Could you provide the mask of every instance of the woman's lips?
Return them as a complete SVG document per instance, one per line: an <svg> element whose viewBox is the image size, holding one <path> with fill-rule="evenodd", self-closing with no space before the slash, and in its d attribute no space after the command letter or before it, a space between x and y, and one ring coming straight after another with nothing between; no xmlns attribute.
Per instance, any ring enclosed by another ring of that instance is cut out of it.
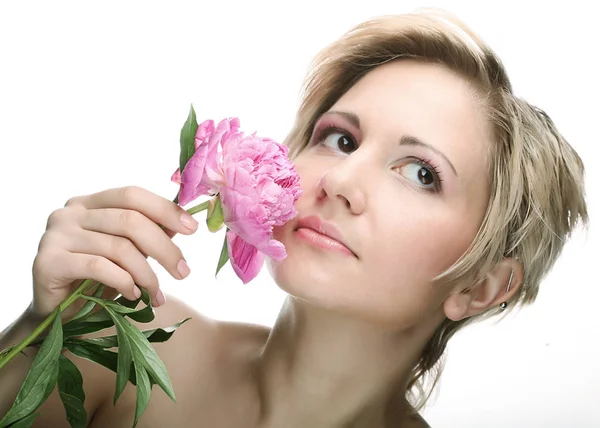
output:
<svg viewBox="0 0 600 428"><path fill-rule="evenodd" d="M309 216L299 220L297 225L296 232L300 238L316 247L337 252L356 257L356 255L344 242L340 233L334 225L323 222L318 216Z"/></svg>
<svg viewBox="0 0 600 428"><path fill-rule="evenodd" d="M302 239L319 248L340 252L344 254L353 256L353 253L349 249L339 242L325 235L319 233L312 229L306 228L299 228L296 232L298 236Z"/></svg>

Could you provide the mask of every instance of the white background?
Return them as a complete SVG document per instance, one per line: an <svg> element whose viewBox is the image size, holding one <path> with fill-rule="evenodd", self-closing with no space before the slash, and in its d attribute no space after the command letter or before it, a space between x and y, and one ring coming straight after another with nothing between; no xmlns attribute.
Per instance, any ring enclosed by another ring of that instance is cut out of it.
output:
<svg viewBox="0 0 600 428"><path fill-rule="evenodd" d="M492 45L506 64L518 94L546 110L585 160L592 226L587 234L578 233L565 249L564 255L543 284L537 303L500 323L469 327L451 342L448 362L437 399L424 414L433 427L600 427L600 361L598 308L600 301L600 282L596 273L600 240L597 224L599 218L598 103L598 24L587 2L462 2L356 1L284 2L228 1L166 2L7 1L0 3L0 132L1 234L0 243L0 330L21 313L31 298L30 268L48 215L72 196L129 184L138 184L170 199L178 189L168 180L178 163L178 135L192 101L200 119L240 116L243 129L282 140L292 123L302 77L313 54L352 26L375 15L410 11L419 6L441 6L455 12ZM172 279L154 263L165 291L182 298L210 317L272 324L284 297L264 270L256 281L244 287L227 266L216 281L213 274L222 238L203 231L192 237L176 237L190 264L193 274L182 283Z"/></svg>

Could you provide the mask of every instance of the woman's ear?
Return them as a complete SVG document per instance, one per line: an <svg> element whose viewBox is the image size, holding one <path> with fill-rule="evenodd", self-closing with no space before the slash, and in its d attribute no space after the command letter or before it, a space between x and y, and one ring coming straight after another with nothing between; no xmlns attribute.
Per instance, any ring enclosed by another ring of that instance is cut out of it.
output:
<svg viewBox="0 0 600 428"><path fill-rule="evenodd" d="M523 269L522 265L517 258L506 257L494 266L482 281L471 287L457 290L450 294L444 302L443 306L446 317L454 321L458 321L462 319L476 315L485 311L491 307L498 306L505 302L509 301L517 291L521 284L523 279Z"/></svg>

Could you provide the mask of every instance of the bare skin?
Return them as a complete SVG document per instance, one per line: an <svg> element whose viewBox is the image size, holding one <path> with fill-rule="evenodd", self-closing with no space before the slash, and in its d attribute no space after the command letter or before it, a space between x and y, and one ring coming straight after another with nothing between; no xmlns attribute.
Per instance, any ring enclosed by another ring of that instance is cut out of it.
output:
<svg viewBox="0 0 600 428"><path fill-rule="evenodd" d="M157 326L169 325L186 316L191 316L192 320L183 327L165 344L157 344L156 349L167 367L177 395L176 404L155 386L148 409L138 424L139 428L180 427L202 427L227 428L276 426L263 424L260 420L260 397L256 383L256 363L270 333L270 328L244 324L215 322L194 311L182 302L169 296L167 303L157 310L157 317L151 324ZM130 428L134 417L135 407L135 389L129 384L116 406L111 402L116 378L112 372L94 363L70 356L82 372L84 379L88 415L90 428L112 427L117 428ZM68 428L62 404L58 395L55 391L40 410L41 416L35 426L39 427ZM429 426L419 417L401 413L402 404L390 413L390 418L383 427L425 427ZM375 426L369 425L348 423L345 427ZM293 426L291 419L289 424L278 426ZM151 328L147 323L143 328Z"/></svg>
<svg viewBox="0 0 600 428"><path fill-rule="evenodd" d="M148 290L158 314L151 326L167 326L187 316L193 317L165 344L155 345L169 372L179 400L175 404L157 388L138 427L191 426L217 428L357 428L426 427L422 418L412 415L404 397L410 374L430 336L445 318L457 320L476 314L509 299L521 283L522 271L516 260L504 259L480 283L431 287L431 279L450 266L466 250L475 235L485 211L488 192L486 184L486 122L467 82L439 66L404 60L378 67L352 87L319 121L310 145L295 160L304 193L297 203L299 216L274 232L287 249L288 258L268 265L276 284L289 295L273 328L217 322L207 319L173 298L165 302L146 256L156 259L176 280L184 279L189 272L178 247L169 239L176 233L193 234L198 225L181 222L183 210L168 200L139 188L114 189L74 198L52 215L34 264L34 299L28 313L0 336L0 347L8 346L29 332L37 319L49 313L75 287L80 278L93 278L112 287L106 298L120 293L133 299L136 285ZM100 366L74 358L84 376L90 427L131 427L135 406L135 389L130 387L113 407L114 375ZM300 220L314 214L338 229L346 250L326 249L309 240ZM8 408L29 366L31 358L19 357L8 369L0 372L0 414ZM67 427L59 398L54 395L43 408L37 426ZM406 140L406 134L415 136L432 147ZM507 291L506 283L512 274L513 286Z"/></svg>

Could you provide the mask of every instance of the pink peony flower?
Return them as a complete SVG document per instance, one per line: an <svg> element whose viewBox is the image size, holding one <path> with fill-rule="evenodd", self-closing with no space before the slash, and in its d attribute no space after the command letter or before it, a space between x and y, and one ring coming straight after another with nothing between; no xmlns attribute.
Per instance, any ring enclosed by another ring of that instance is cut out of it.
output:
<svg viewBox="0 0 600 428"><path fill-rule="evenodd" d="M183 206L202 195L219 195L223 211L224 221L229 230L226 235L229 259L236 274L246 284L258 274L266 256L280 261L287 256L282 243L272 238L273 227L283 225L297 215L294 205L301 193L299 178L288 156L288 147L269 139L253 135L245 136L239 129L239 119L232 118L221 121L215 129L213 121L207 121L199 125L195 140L195 152L180 175L178 170L173 175L172 180L180 184L179 203Z"/></svg>

